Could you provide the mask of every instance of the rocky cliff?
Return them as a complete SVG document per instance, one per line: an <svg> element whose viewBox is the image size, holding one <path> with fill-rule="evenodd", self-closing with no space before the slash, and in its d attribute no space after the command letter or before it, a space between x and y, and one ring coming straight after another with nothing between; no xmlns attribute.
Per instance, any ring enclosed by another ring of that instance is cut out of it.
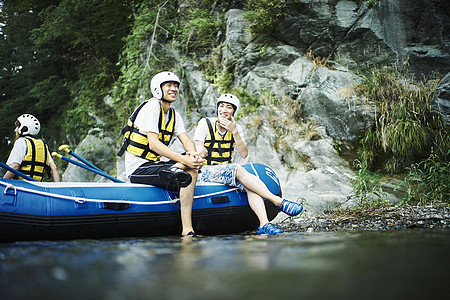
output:
<svg viewBox="0 0 450 300"><path fill-rule="evenodd" d="M320 213L325 209L338 205L344 207L355 204L351 198L353 171L351 165L352 144L357 141L363 131L373 122L374 108L370 102L356 95L354 88L362 79L358 74L375 64L406 63L416 76L446 75L450 71L449 2L445 0L380 0L377 5L369 8L364 1L337 0L333 1L291 1L276 29L277 41L263 47L254 41L248 30L249 25L243 18L243 10L231 9L225 13L226 30L221 41L223 51L220 63L229 68L234 79L232 85L259 96L263 104L256 111L238 121L244 128L250 154L246 160L236 159L239 163L260 162L272 167L280 177L284 198L304 202L308 215ZM214 112L214 103L219 94L195 61L185 56L177 55L183 76L181 95L175 106L179 111L184 111L186 101L194 101L199 109L184 118L193 138L193 127L202 115ZM111 160L118 148L117 141L90 136L84 143L91 143L88 153L97 153L91 160ZM435 107L448 119L449 97L449 74L441 84ZM64 180L83 180L83 172L70 165L63 177ZM116 172L119 178L124 179L122 160L118 160L115 169L111 165L105 166L108 171ZM111 146L99 156L96 146L105 143ZM387 190L389 198L396 202L399 198ZM80 146L76 151L82 153L86 147ZM351 154L343 157L345 151ZM386 183L387 188L394 183Z"/></svg>

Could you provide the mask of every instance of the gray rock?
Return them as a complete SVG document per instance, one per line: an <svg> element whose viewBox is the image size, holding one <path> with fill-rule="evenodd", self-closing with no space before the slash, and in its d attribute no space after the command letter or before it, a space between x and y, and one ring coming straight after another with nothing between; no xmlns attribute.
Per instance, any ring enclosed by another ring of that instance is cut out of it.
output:
<svg viewBox="0 0 450 300"><path fill-rule="evenodd" d="M320 214L323 210L336 207L350 207L355 203L351 198L353 172L349 164L341 158L335 148L335 141L354 143L359 138L359 134L373 123L374 110L371 103L354 93L353 87L362 81L359 75L377 64L403 63L409 60L411 70L418 75L435 73L443 77L450 70L449 39L448 1L400 0L382 0L372 8L368 8L365 1L313 1L286 1L287 8L276 29L276 40L263 47L255 43L248 29L250 24L244 19L242 10L232 9L225 14L226 30L222 45L222 72L231 72L233 77L232 87L245 90L257 96L272 95L279 101L267 101L254 112L238 121L244 128L250 154L248 158L242 159L235 155L235 161L242 164L252 162L263 163L275 170L280 179L284 197L304 204L307 214ZM189 134L192 138L195 125L201 117L215 114L215 101L220 94L202 72L197 63L179 53L176 57L182 72L182 87L179 100L173 105L183 116ZM441 83L436 99L436 110L442 114L448 124L449 107L448 100L449 74ZM96 147L105 140L88 137L76 150L90 157L88 152L102 151ZM113 162L118 146L106 139L108 146L115 150L98 157L91 157L92 162L101 162L104 157ZM386 182L387 196L390 201L398 201L400 196L390 191L393 183ZM100 180L78 174L68 172L64 179ZM118 159L115 167L119 178L123 177L123 159ZM171 146L177 151L182 151L181 143L176 142ZM186 113L188 104L195 109ZM88 140L93 140L92 145L88 145ZM81 151L85 146L89 151ZM322 65L317 62L323 58Z"/></svg>
<svg viewBox="0 0 450 300"><path fill-rule="evenodd" d="M329 70L325 68L318 68L312 75L310 80L311 82L302 92L299 99L304 105L304 112L308 115L310 119L317 123L325 126L329 135L339 140L354 141L358 139L361 132L372 123L373 109L371 105L366 101L355 96L352 89L358 84L359 80L356 76L348 72Z"/></svg>
<svg viewBox="0 0 450 300"><path fill-rule="evenodd" d="M75 148L71 148L72 151L93 164L113 177L117 174L116 165L113 163L119 148L116 141L113 138L104 136L96 130L92 130L90 134ZM69 164L62 176L62 180L68 182L110 182L110 180L73 164L69 163ZM75 157L66 154L67 157L77 161Z"/></svg>
<svg viewBox="0 0 450 300"><path fill-rule="evenodd" d="M418 77L424 75L429 76L436 73L442 76L448 72L450 65L450 44L448 32L450 24L447 12L450 11L450 1L398 0L387 0L379 1L373 8L368 8L365 1L342 1L308 1L294 2L289 4L282 19L279 23L276 36L285 43L294 46L303 52L312 51L312 53L321 56L327 56L353 71L363 72L373 65L397 62L401 65L408 60L410 68Z"/></svg>
<svg viewBox="0 0 450 300"><path fill-rule="evenodd" d="M446 126L450 126L450 71L442 80L439 87L438 87L436 95L436 100L434 104L434 108L435 112L441 115L446 125Z"/></svg>
<svg viewBox="0 0 450 300"><path fill-rule="evenodd" d="M262 106L254 113L239 121L244 128L250 155L244 160L235 155L235 161L239 163L261 162L274 169L280 179L284 196L295 201L302 201L310 214L320 213L327 208L338 206L350 206L353 202L348 200L352 187L353 172L347 162L340 158L333 146L333 139L353 141L358 138L358 134L370 124L373 110L370 104L354 95L351 88L360 82L360 78L337 64L331 68L317 66L295 47L288 45L267 46L263 54L252 42L246 29L247 23L242 20L242 11L234 10L227 13L227 36L225 40L227 51L224 57L224 62L235 62L234 85L256 95L268 92L280 99L291 99L303 104L304 110L303 118L292 117L288 101L281 101L277 105L268 103ZM191 65L185 73L188 80L193 95L198 94L199 113L216 112L213 105L218 94L214 92L207 93L212 87ZM181 151L180 145L175 144L176 148Z"/></svg>
<svg viewBox="0 0 450 300"><path fill-rule="evenodd" d="M245 54L247 45L252 41L251 33L248 30L249 25L247 21L243 19L241 10L231 9L225 14L226 28L226 35L224 45L224 49L223 54L225 61L233 61Z"/></svg>

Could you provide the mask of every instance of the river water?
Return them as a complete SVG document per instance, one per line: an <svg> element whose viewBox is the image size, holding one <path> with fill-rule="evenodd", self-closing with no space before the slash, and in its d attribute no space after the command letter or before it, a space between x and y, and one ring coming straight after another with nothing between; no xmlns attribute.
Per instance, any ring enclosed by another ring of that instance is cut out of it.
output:
<svg viewBox="0 0 450 300"><path fill-rule="evenodd" d="M289 232L274 236L259 236L252 234L198 237L190 239L175 237L132 239L20 242L0 245L0 299L206 299L438 299L447 297L450 293L450 231L415 231L360 232L342 233L319 233Z"/></svg>

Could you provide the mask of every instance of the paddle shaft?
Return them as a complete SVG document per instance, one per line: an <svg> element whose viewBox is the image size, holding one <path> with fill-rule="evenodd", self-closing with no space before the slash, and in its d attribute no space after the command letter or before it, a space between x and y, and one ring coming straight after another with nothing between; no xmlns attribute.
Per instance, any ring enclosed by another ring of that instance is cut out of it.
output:
<svg viewBox="0 0 450 300"><path fill-rule="evenodd" d="M57 154L58 157L68 162L76 165L87 170L92 172L109 179L114 182L119 183L123 183L123 181L109 175L103 171L100 170L96 168L93 168L84 164L71 159L61 155Z"/></svg>
<svg viewBox="0 0 450 300"><path fill-rule="evenodd" d="M0 166L13 173L16 175L21 177L30 181L37 181L37 180L31 177L26 175L19 171L1 162L0 161Z"/></svg>
<svg viewBox="0 0 450 300"><path fill-rule="evenodd" d="M77 154L70 150L68 153L73 156L93 169L95 169L101 172L105 172L103 171L102 170L91 163Z"/></svg>
<svg viewBox="0 0 450 300"><path fill-rule="evenodd" d="M79 155L75 153L71 150L70 150L68 145L61 145L59 148L59 150L63 150L67 152L68 154L73 156L88 166L101 172L105 172L99 168L85 159L83 158Z"/></svg>

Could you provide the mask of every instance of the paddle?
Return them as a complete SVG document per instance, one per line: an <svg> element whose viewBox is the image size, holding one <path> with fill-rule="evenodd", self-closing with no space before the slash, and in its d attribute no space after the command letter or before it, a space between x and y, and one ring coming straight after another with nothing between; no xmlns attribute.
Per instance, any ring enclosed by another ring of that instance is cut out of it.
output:
<svg viewBox="0 0 450 300"><path fill-rule="evenodd" d="M93 168L87 165L76 161L64 156L59 154L53 151L52 156L57 157L68 162L76 165L87 170L92 172L109 179L114 182L119 183L123 183L123 181L109 175L103 171L95 167L96 168Z"/></svg>
<svg viewBox="0 0 450 300"><path fill-rule="evenodd" d="M70 150L68 145L62 145L57 149L59 150L63 150L67 152L69 154L73 156L88 166L99 171L103 172L105 171L103 171L88 161L75 153L71 150Z"/></svg>
<svg viewBox="0 0 450 300"><path fill-rule="evenodd" d="M0 166L13 173L16 175L21 177L27 180L32 181L37 181L37 180L31 177L26 175L19 171L1 162L0 161Z"/></svg>

